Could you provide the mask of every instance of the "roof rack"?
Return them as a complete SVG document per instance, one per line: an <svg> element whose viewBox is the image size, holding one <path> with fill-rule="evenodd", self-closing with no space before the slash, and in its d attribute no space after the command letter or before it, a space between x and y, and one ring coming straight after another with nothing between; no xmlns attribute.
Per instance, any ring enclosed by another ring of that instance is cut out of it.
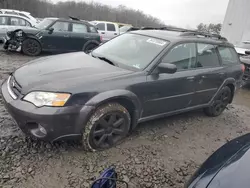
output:
<svg viewBox="0 0 250 188"><path fill-rule="evenodd" d="M141 30L164 30L173 31L182 32L180 36L201 36L211 38L215 38L221 40L227 41L227 39L218 34L213 34L191 30L181 28L173 27L161 27L157 28L151 27L143 27L145 28L141 28Z"/></svg>
<svg viewBox="0 0 250 188"><path fill-rule="evenodd" d="M209 38L213 38L226 41L228 40L226 38L221 36L222 35L216 34L212 34L203 32L193 31L188 31L190 32L185 32L180 35L183 36L201 36Z"/></svg>

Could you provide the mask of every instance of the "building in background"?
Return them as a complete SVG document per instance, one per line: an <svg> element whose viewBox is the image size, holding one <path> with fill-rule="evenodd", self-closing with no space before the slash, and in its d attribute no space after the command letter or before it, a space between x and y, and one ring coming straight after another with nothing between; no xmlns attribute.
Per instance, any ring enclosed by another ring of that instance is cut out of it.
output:
<svg viewBox="0 0 250 188"><path fill-rule="evenodd" d="M221 35L225 37L232 43L235 45L239 45L243 42L246 41L250 41L250 0L229 0L229 2L225 18L222 26Z"/></svg>

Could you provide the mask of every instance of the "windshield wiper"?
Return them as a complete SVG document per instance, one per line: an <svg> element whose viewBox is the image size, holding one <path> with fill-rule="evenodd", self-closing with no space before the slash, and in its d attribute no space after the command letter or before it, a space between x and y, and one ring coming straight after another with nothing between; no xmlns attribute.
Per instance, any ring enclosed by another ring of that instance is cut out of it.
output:
<svg viewBox="0 0 250 188"><path fill-rule="evenodd" d="M114 66L118 66L118 65L114 63L114 62L109 59L105 57L99 56L94 56L91 52L92 57L97 58L106 62Z"/></svg>

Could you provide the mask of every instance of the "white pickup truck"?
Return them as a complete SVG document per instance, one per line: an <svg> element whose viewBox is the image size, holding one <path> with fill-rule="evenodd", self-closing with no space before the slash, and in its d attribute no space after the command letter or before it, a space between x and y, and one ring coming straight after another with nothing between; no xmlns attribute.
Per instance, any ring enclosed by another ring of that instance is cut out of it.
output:
<svg viewBox="0 0 250 188"><path fill-rule="evenodd" d="M96 27L101 37L103 42L106 42L111 39L119 35L120 33L119 29L119 25L116 23L104 21L90 21L92 22L88 22L90 23Z"/></svg>

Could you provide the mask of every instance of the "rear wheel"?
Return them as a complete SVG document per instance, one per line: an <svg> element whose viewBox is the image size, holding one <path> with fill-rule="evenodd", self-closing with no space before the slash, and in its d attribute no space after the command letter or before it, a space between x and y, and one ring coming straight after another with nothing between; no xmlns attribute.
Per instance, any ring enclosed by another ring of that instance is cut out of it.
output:
<svg viewBox="0 0 250 188"><path fill-rule="evenodd" d="M98 45L94 43L92 43L88 44L85 48L84 46L83 50L85 53L89 53L97 47Z"/></svg>
<svg viewBox="0 0 250 188"><path fill-rule="evenodd" d="M90 118L86 125L82 140L84 149L90 151L103 150L114 146L121 142L127 135L129 131L131 119L130 120L130 115L126 108L121 105L117 103L109 103L99 107Z"/></svg>
<svg viewBox="0 0 250 188"><path fill-rule="evenodd" d="M37 40L28 38L29 39L24 40L22 44L22 50L25 55L34 56L36 56L40 54L42 50L41 46L39 42Z"/></svg>
<svg viewBox="0 0 250 188"><path fill-rule="evenodd" d="M214 116L219 116L226 108L229 103L230 103L232 95L231 89L227 86L224 86L219 93L215 98L211 106L204 109L205 114L209 116L216 117Z"/></svg>

